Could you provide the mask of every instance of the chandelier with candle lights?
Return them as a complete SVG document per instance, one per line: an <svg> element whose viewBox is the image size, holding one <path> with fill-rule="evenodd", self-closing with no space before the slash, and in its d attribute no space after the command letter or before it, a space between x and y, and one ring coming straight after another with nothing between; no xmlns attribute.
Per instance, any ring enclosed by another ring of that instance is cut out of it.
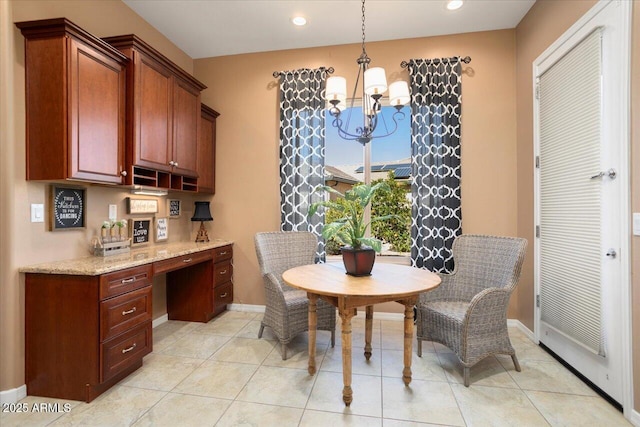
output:
<svg viewBox="0 0 640 427"><path fill-rule="evenodd" d="M404 118L404 114L400 109L410 101L409 89L406 81L396 81L387 86L385 71L382 67L369 67L371 60L368 56L365 49L365 0L362 0L362 52L357 61L359 68L348 112L343 120L343 110L347 102L347 86L345 77L333 76L328 78L326 84L325 98L331 105L329 112L333 118L332 125L337 128L339 136L346 140L355 140L364 145L373 139L389 136L397 130L397 120ZM381 99L388 88L389 94L389 103L396 109L392 117L393 125L391 129L385 127L385 133L373 135L379 123L379 114L382 108ZM354 103L359 84L361 88L362 112L362 124L353 130L349 129Z"/></svg>

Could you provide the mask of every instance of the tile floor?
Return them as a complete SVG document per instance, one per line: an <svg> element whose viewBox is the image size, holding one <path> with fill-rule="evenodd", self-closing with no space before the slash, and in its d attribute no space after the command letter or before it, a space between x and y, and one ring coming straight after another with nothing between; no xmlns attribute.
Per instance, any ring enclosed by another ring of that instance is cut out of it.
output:
<svg viewBox="0 0 640 427"><path fill-rule="evenodd" d="M423 343L423 358L413 357L413 382L406 388L401 379L403 342L402 321L374 320L373 339L374 354L370 362L366 362L356 343L364 341L364 322L360 317L354 320L353 386L354 400L349 409L342 404L341 351L338 338L335 348L330 348L328 332L318 332L317 364L319 371L313 378L307 374L307 335L302 333L289 347L289 360L281 361L280 346L267 328L261 340L256 337L262 314L231 311L223 314L207 324L170 321L154 329L154 352L145 357L143 367L89 404L29 396L21 402L32 408L34 404L59 404L59 412L0 413L1 426L211 426L383 426L387 427L436 426L629 426L622 415L516 329L510 330L522 367L522 373L515 372L510 357L488 358L471 370L471 388L462 386L461 369L452 353L442 345ZM68 411L64 413L64 404L69 404Z"/></svg>

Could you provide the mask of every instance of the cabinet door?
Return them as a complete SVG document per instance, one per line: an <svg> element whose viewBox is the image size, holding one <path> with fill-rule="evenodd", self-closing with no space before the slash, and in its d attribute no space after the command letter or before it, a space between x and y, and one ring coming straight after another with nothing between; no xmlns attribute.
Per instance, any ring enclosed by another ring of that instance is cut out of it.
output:
<svg viewBox="0 0 640 427"><path fill-rule="evenodd" d="M173 78L169 71L156 62L136 52L134 56L135 64L135 77L136 81L134 99L135 110L134 115L135 128L134 133L134 164L140 166L166 171L170 171L171 167L172 131L172 92Z"/></svg>
<svg viewBox="0 0 640 427"><path fill-rule="evenodd" d="M206 106L202 104L202 110L200 126L200 131L198 149L198 192L215 194L215 164L216 142L216 119L218 113Z"/></svg>
<svg viewBox="0 0 640 427"><path fill-rule="evenodd" d="M201 109L200 104L200 91L194 88L179 78L175 78L174 93L174 103L173 124L174 128L173 141L173 172L178 174L197 177L197 150Z"/></svg>
<svg viewBox="0 0 640 427"><path fill-rule="evenodd" d="M68 106L69 128L69 153L70 157L68 174L70 178L83 179L122 184L123 180L121 173L124 167L125 85L125 68L117 62L89 47L70 38L69 96L70 102Z"/></svg>

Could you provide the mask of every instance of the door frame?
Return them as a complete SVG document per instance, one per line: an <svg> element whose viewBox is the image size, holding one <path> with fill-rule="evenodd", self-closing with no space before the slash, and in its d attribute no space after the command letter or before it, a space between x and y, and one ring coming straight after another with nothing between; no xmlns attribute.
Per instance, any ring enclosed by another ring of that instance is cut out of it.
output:
<svg viewBox="0 0 640 427"><path fill-rule="evenodd" d="M632 2L617 0L600 0L541 54L532 64L533 118L534 201L534 237L536 226L540 224L540 182L540 169L535 166L535 158L540 154L538 101L536 97L537 81L543 62L548 61L555 56L558 60L561 56L558 51L561 46L575 37L583 38L589 31L584 29L596 16L612 3L619 8L623 18L619 29L622 33L621 42L618 46L616 54L622 59L624 77L620 83L624 94L620 100L620 115L618 124L623 138L620 145L620 167L618 173L621 206L619 218L621 229L619 258L621 267L620 278L620 294L623 303L620 308L622 383L622 402L625 418L630 419L633 412L632 346L631 322L632 324L631 273L630 253L631 249L630 216L631 209L630 200L631 195L630 176L630 101L631 55L631 15ZM540 240L535 236L534 241L534 296L540 295ZM534 332L536 344L540 339L540 310L534 297L533 305L534 313Z"/></svg>

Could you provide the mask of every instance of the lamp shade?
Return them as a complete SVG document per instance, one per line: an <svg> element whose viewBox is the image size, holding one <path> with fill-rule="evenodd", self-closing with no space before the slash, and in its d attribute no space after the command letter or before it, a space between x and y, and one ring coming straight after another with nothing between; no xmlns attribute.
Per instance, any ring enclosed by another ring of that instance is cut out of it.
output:
<svg viewBox="0 0 640 427"><path fill-rule="evenodd" d="M346 101L347 94L346 85L346 80L344 77L336 76L332 76L327 79L326 83L326 87L325 94L327 101L335 100Z"/></svg>
<svg viewBox="0 0 640 427"><path fill-rule="evenodd" d="M396 106L405 105L410 102L410 97L408 85L405 81L397 81L389 84L389 98L391 106Z"/></svg>
<svg viewBox="0 0 640 427"><path fill-rule="evenodd" d="M213 220L212 216L210 212L210 202L206 201L195 201L195 209L193 217L192 216L191 221L211 221Z"/></svg>
<svg viewBox="0 0 640 427"><path fill-rule="evenodd" d="M383 68L379 67L368 68L364 73L364 90L366 94L371 95L379 94L382 95L387 89L387 85L385 72Z"/></svg>

